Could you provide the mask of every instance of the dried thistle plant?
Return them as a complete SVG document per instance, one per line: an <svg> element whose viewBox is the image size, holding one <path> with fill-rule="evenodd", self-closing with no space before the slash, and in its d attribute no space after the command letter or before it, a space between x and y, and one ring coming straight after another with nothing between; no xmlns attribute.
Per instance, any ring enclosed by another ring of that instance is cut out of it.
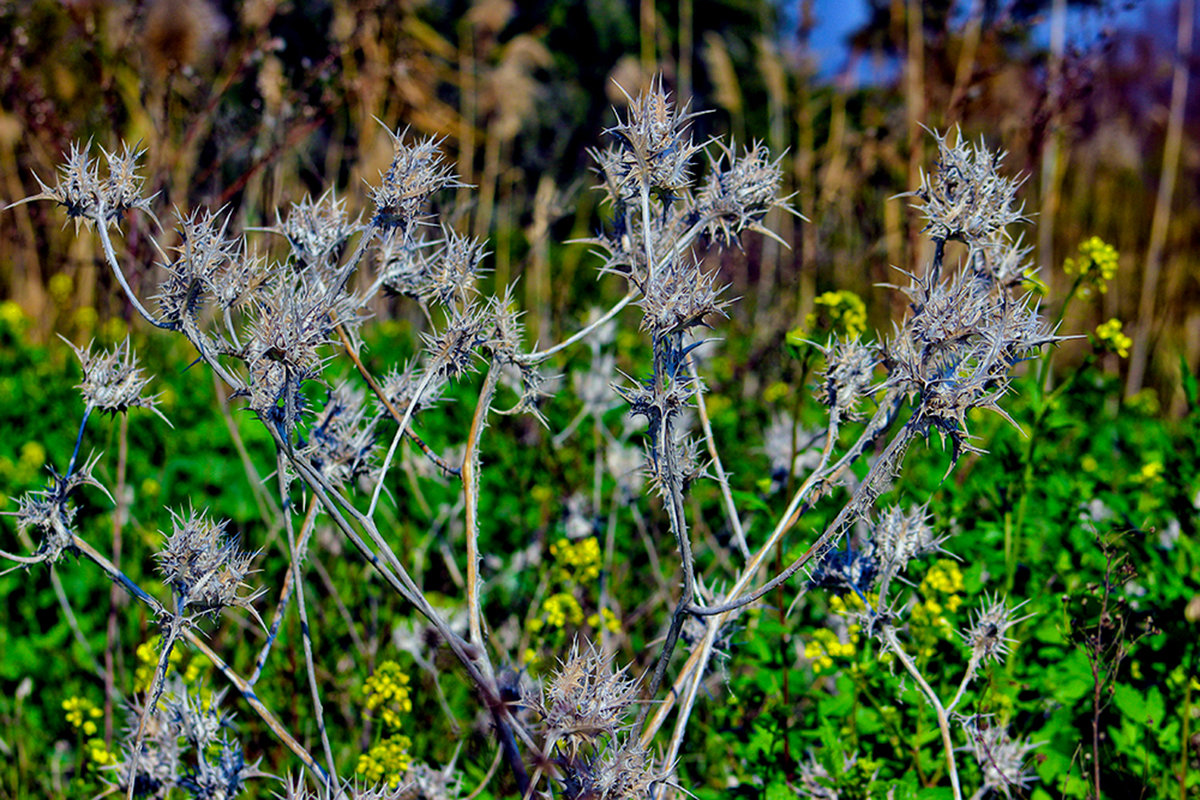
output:
<svg viewBox="0 0 1200 800"><path fill-rule="evenodd" d="M76 227L100 235L106 260L135 308L149 323L184 336L227 390L261 421L275 449L278 518L291 562L273 626L249 681L224 664L225 677L313 776L317 797L456 797L462 788L453 770L415 765L400 787L364 787L342 780L328 739L303 589L305 559L318 512L376 570L382 583L426 618L432 636L453 654L480 701L516 789L532 798L544 774L562 796L575 799L645 797L668 783L712 657L728 655L732 616L805 569L807 585L862 597L861 624L902 663L936 711L955 797L961 797L950 720L980 665L1003 656L1014 643L1020 605L992 598L963 635L968 663L957 697L943 704L905 650L907 604L896 589L913 560L945 546L925 508L877 510L912 442L938 434L950 447L952 468L964 453L983 453L967 425L974 409L1002 410L1014 365L1059 339L1020 292L1029 251L1007 229L1023 217L1014 202L1020 181L1003 177L999 153L936 133L937 163L912 196L935 248L934 262L907 274L908 314L878 343L838 336L819 346L825 363L815 393L830 415L826 434L808 436L805 477L770 533L751 550L704 408L705 382L694 359L732 303L717 272L705 270L699 250L736 246L745 231L766 234L767 213L788 207L780 161L758 142L747 148L693 139L694 111L675 102L660 78L630 102L595 159L611 219L590 241L606 272L627 280L627 296L572 336L543 350L529 349L512 286L482 291L488 244L465 236L433 211L435 195L464 187L440 151L439 143L387 128L394 158L367 192L371 209L356 217L332 191L294 204L268 230L287 241L278 258L249 244L228 211L180 211L177 229L163 238L157 314L149 312L127 282L108 235L130 211L150 212L134 147L108 154L105 177L87 146L73 145L56 183L30 198L56 201ZM679 563L678 597L663 589L671 610L656 621L664 637L652 670L636 679L605 651L577 640L522 717L500 686L482 598L492 555L480 543L492 521L480 515L481 440L494 414L528 413L540 421L548 383L540 367L556 353L592 336L594 374L577 382L586 414L600 423L616 362L602 355L600 341L631 304L650 347L650 363L612 389L646 424L641 471L625 434L597 444L597 487L607 465L623 504L648 485L658 495ZM77 549L159 614L165 631L158 665L115 783L128 797L183 789L199 796L234 795L252 773L213 706L173 700L160 710L170 652L202 620L234 607L252 613L263 592L247 586L254 556L204 511L176 512L158 565L175 602L169 610L74 535L71 493L94 480L94 457L76 470L73 457L66 475L22 499L17 524L42 536L33 562ZM465 633L431 602L378 510L406 437L441 474L461 481L461 526ZM298 614L323 765L270 712L253 691L285 612ZM127 342L106 353L75 348L83 364L85 407L120 414L137 407L159 412ZM377 380L360 357L359 325L375 310L379 292L417 302L420 342ZM698 575L686 494L695 481L710 474L720 486L731 543L716 561L737 574ZM449 385L473 380L479 387L466 431L440 455L412 429L444 398L466 395ZM968 727L988 788L1026 785L1022 762L1029 746ZM792 565L763 581L764 566L792 529L842 484L850 496ZM960 270L944 268L945 242L965 242L968 254ZM202 761L180 777L181 739L205 752ZM328 366L345 354L363 383L345 384ZM675 727L660 753L653 744L675 707ZM840 425L865 418L862 433L847 445ZM671 679L672 655L681 640L689 651L686 662ZM518 396L510 409L496 407L506 381ZM297 484L311 505L304 518L294 506ZM315 796L289 780L284 797ZM806 792L822 777L810 769L801 779ZM874 454L861 480L850 470ZM852 545L855 528L870 533Z"/></svg>

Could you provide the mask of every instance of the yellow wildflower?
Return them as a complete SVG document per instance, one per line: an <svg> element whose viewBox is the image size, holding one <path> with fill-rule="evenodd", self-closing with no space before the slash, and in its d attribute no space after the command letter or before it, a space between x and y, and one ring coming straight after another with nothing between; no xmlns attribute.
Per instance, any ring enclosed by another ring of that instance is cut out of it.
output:
<svg viewBox="0 0 1200 800"><path fill-rule="evenodd" d="M81 729L85 735L90 737L95 735L98 729L94 720L99 719L104 713L91 701L82 697L72 696L62 701L62 708L66 712L65 717L70 724L77 729Z"/></svg>
<svg viewBox="0 0 1200 800"><path fill-rule="evenodd" d="M1064 263L1064 270L1067 275L1079 277L1079 293L1086 298L1094 289L1102 294L1107 292L1107 282L1113 279L1118 267L1118 253L1114 248L1095 235L1080 244L1078 258L1067 258Z"/></svg>
<svg viewBox="0 0 1200 800"><path fill-rule="evenodd" d="M583 612L579 603L571 593L561 592L546 598L543 602L542 609L546 624L556 628L562 628L568 623L577 626L582 624L584 620Z"/></svg>
<svg viewBox="0 0 1200 800"><path fill-rule="evenodd" d="M113 762L114 756L112 752L108 750L107 746L104 740L99 738L92 738L87 743L87 748L91 763L98 767L105 766Z"/></svg>
<svg viewBox="0 0 1200 800"><path fill-rule="evenodd" d="M365 754L359 756L356 772L364 777L369 784L378 784L385 781L392 790L398 787L404 773L408 771L412 760L408 751L412 744L411 740L403 735L394 735L383 740L374 746Z"/></svg>
<svg viewBox="0 0 1200 800"><path fill-rule="evenodd" d="M610 633L618 633L621 629L620 623L613 612L607 608L603 608L599 614L594 613L588 616L587 621L588 625L594 628L598 628L602 626Z"/></svg>
<svg viewBox="0 0 1200 800"><path fill-rule="evenodd" d="M574 580L579 583L595 580L599 577L601 555L598 540L590 536L573 543L565 537L550 545L550 553L558 565L558 578L562 581Z"/></svg>
<svg viewBox="0 0 1200 800"><path fill-rule="evenodd" d="M401 724L400 714L411 712L412 704L409 687L410 677L403 671L398 663L392 660L387 660L380 664L375 673L368 678L364 684L365 704L369 711L379 710L384 725L390 728L398 728Z"/></svg>
<svg viewBox="0 0 1200 800"><path fill-rule="evenodd" d="M1102 350L1116 353L1123 359L1129 356L1132 339L1123 333L1121 321L1114 317L1097 327L1095 331L1098 347Z"/></svg>
<svg viewBox="0 0 1200 800"><path fill-rule="evenodd" d="M865 305L861 298L853 292L846 290L824 292L814 299L815 310L806 316L805 324L810 330L815 328L820 318L828 319L829 327L833 332L841 333L852 339L857 337L865 331L867 321Z"/></svg>

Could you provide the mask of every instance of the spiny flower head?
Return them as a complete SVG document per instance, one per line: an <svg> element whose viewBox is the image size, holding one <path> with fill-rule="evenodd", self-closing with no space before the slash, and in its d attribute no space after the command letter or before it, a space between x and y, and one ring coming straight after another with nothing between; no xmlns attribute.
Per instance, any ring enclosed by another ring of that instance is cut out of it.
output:
<svg viewBox="0 0 1200 800"><path fill-rule="evenodd" d="M108 175L101 183L101 194L104 204L106 222L117 224L125 212L131 209L140 209L150 214L149 199L141 197L142 186L145 180L137 173L138 162L146 151L123 143L120 154L115 150L111 153L101 148L107 161Z"/></svg>
<svg viewBox="0 0 1200 800"><path fill-rule="evenodd" d="M488 341L489 316L487 307L471 302L461 308L451 307L448 312L446 326L441 332L432 334L423 333L422 337L429 355L429 369L444 378L456 378L471 368L474 354L479 347Z"/></svg>
<svg viewBox="0 0 1200 800"><path fill-rule="evenodd" d="M601 751L559 758L564 774L562 780L563 797L569 800L618 800L647 797L652 787L662 777L653 769L653 759L647 750L639 745L635 737L623 737L620 741L611 743Z"/></svg>
<svg viewBox="0 0 1200 800"><path fill-rule="evenodd" d="M370 474L374 468L372 460L376 442L375 424L379 419L369 404L364 391L355 389L349 384L343 383L328 392L325 404L312 425L304 451L314 467L333 485L340 485Z"/></svg>
<svg viewBox="0 0 1200 800"><path fill-rule="evenodd" d="M1033 615L1017 617L1016 613L1028 600L1009 609L1004 599L993 598L985 601L985 608L978 612L970 629L962 636L971 649L973 657L982 663L992 660L998 661L1006 656L1015 640L1007 634L1013 626Z"/></svg>
<svg viewBox="0 0 1200 800"><path fill-rule="evenodd" d="M983 789L999 790L1007 797L1011 797L1010 788L1025 789L1037 779L1036 773L1026 765L1026 756L1039 745L1026 739L1013 739L1007 729L996 725L988 725L986 719L976 716L967 719L964 726L970 736L974 752L983 775Z"/></svg>
<svg viewBox="0 0 1200 800"><path fill-rule="evenodd" d="M377 265L381 287L391 294L420 298L429 290L434 263L439 254L437 248L440 242L436 239L424 239L405 236L402 231L388 230L382 236L377 251Z"/></svg>
<svg viewBox="0 0 1200 800"><path fill-rule="evenodd" d="M135 796L167 797L173 787L185 790L189 797L215 799L237 797L248 779L264 776L257 763L247 764L241 746L224 732L232 726L232 717L218 710L224 692L212 693L205 689L187 687L178 676L171 676L166 682L158 712L147 716L144 736L134 776L132 753L142 711L136 704L129 704L120 760L109 754L110 763L104 768L114 775L108 782L124 793L132 782Z"/></svg>
<svg viewBox="0 0 1200 800"><path fill-rule="evenodd" d="M673 260L650 276L641 287L644 296L637 302L644 310L641 328L655 336L680 332L699 325L706 325L705 318L714 314L723 314L730 301L718 300L725 287L716 287L716 272L703 273L693 257L681 257Z"/></svg>
<svg viewBox="0 0 1200 800"><path fill-rule="evenodd" d="M221 276L244 250L244 245L236 239L226 236L229 219L227 214L222 218L222 210L214 213L206 209L198 209L186 216L180 215L178 233L181 242L174 248L175 258L163 265L168 276L161 282L156 296L161 312L160 323L178 330L187 325L195 327L206 295L218 295L217 284Z"/></svg>
<svg viewBox="0 0 1200 800"><path fill-rule="evenodd" d="M553 739L564 742L568 750L574 752L582 745L603 736L611 737L625 727L625 715L638 695L638 680L626 676L626 669L613 672L611 656L605 656L589 641L582 648L576 638L567 658L551 676L538 699L534 703L534 709L541 716Z"/></svg>
<svg viewBox="0 0 1200 800"><path fill-rule="evenodd" d="M401 132L387 129L394 146L394 157L388 169L382 172L379 186L371 188L371 197L376 206L373 224L381 228L397 228L407 237L413 236L423 216L426 204L433 194L443 189L462 186L450 167L443 162L438 141L431 137L423 139L412 145L405 145Z"/></svg>
<svg viewBox="0 0 1200 800"><path fill-rule="evenodd" d="M426 385L420 396L415 395L423 380L424 374L416 363L410 362L401 367L394 367L386 374L381 382L381 388L384 396L398 413L404 414L410 404L416 403L413 412L414 416L422 411L432 407L441 399L441 393L446 384L444 379L433 378Z"/></svg>
<svg viewBox="0 0 1200 800"><path fill-rule="evenodd" d="M920 200L915 206L927 220L926 230L932 239L942 241L953 239L972 245L995 240L1005 235L1007 226L1023 219L1021 210L1012 206L1022 181L1005 178L998 171L1005 154L991 151L981 142L977 145L969 144L958 131L952 144L947 136L933 132L939 153L934 170L928 174L922 172L920 189L909 194Z"/></svg>
<svg viewBox="0 0 1200 800"><path fill-rule="evenodd" d="M112 499L106 488L92 475L99 456L93 456L65 476L61 476L51 468L49 485L47 489L28 492L20 498L17 512L10 512L16 516L18 526L24 530L33 529L39 532L42 537L34 555L52 563L57 561L64 550L72 550L73 533L71 529L77 508L70 500L71 495L82 486L91 485L98 488Z"/></svg>
<svg viewBox="0 0 1200 800"><path fill-rule="evenodd" d="M136 407L149 409L165 419L157 409L158 395L144 396L143 392L149 382L149 377L144 375L131 348L130 341L128 337L116 346L110 351L105 349L93 354L91 342L85 350L64 339L73 349L81 363L84 374L83 381L76 386L81 392L87 406L115 415Z"/></svg>
<svg viewBox="0 0 1200 800"><path fill-rule="evenodd" d="M149 199L140 197L143 180L137 173L137 162L146 151L125 145L120 153L104 151L108 167L108 176L101 178L97 162L90 157L91 141L86 144L72 143L65 161L59 168L58 180L52 188L34 174L42 192L9 205L5 209L36 200L51 200L64 207L70 220L74 221L76 230L82 225L90 227L98 221L105 225L118 225L127 210L137 208L150 213Z"/></svg>
<svg viewBox="0 0 1200 800"><path fill-rule="evenodd" d="M250 565L256 554L243 551L239 548L237 539L226 532L227 521L215 522L209 518L207 512L193 510L186 513L172 511L173 529L158 557L160 570L165 581L177 595L181 612L185 607L199 614L216 614L225 607L238 606L250 609L251 602L263 592L242 595L238 593L251 573Z"/></svg>
<svg viewBox="0 0 1200 800"><path fill-rule="evenodd" d="M738 158L735 147L718 143L718 154L716 158L709 156L710 170L707 178L697 197L696 212L707 234L720 245L727 246L737 241L737 234L748 228L756 228L770 209L776 206L786 208L786 201L779 198L778 193L782 180L781 157L772 161L766 147L760 142L755 142Z"/></svg>
<svg viewBox="0 0 1200 800"><path fill-rule="evenodd" d="M619 87L629 101L626 118L606 132L617 140L617 146L603 153L595 154L606 180L612 188L614 201L629 200L640 195L642 187L656 191L668 202L678 196L691 184L690 160L699 149L686 129L696 114L688 112L687 106L678 109L664 88L661 76L635 99Z"/></svg>
<svg viewBox="0 0 1200 800"><path fill-rule="evenodd" d="M885 574L896 575L903 571L910 560L936 552L942 552L942 544L947 538L935 536L929 521L926 506L922 505L905 510L897 505L887 509L874 527L872 539L873 550Z"/></svg>
<svg viewBox="0 0 1200 800"><path fill-rule="evenodd" d="M351 220L347 212L345 201L338 199L333 191L329 190L314 201L308 194L298 203L293 203L286 217L277 214L277 222L273 231L284 236L291 247L293 256L299 264L306 266L329 267L341 245L360 227L358 219Z"/></svg>
<svg viewBox="0 0 1200 800"><path fill-rule="evenodd" d="M877 349L862 343L856 338L842 338L835 333L823 350L826 362L826 366L815 389L817 398L822 404L838 410L839 414L849 417L853 413L858 402L869 394L876 368L880 361Z"/></svg>
<svg viewBox="0 0 1200 800"><path fill-rule="evenodd" d="M429 263L426 285L419 290L419 297L426 302L433 301L444 305L465 303L477 290L475 283L481 271L481 262L488 254L482 241L464 236L447 227L443 231L441 246Z"/></svg>
<svg viewBox="0 0 1200 800"><path fill-rule="evenodd" d="M866 548L848 547L844 550L829 550L813 571L809 583L811 587L828 589L841 596L851 592L858 594L866 594L871 588L878 573L878 562Z"/></svg>

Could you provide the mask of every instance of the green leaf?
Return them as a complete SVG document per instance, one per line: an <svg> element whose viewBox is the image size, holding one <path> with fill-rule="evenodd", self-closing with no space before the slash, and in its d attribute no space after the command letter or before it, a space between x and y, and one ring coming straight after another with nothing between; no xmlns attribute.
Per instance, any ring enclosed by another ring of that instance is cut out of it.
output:
<svg viewBox="0 0 1200 800"><path fill-rule="evenodd" d="M1143 692L1126 684L1118 684L1114 687L1113 700L1114 704L1122 713L1127 718L1139 724L1145 724L1155 726L1161 725L1164 713L1164 703L1160 690L1155 686L1151 686Z"/></svg>
<svg viewBox="0 0 1200 800"><path fill-rule="evenodd" d="M1046 684L1052 698L1067 707L1072 707L1081 699L1090 693L1093 687L1093 680L1087 658L1080 650L1076 649L1060 662L1046 670Z"/></svg>
<svg viewBox="0 0 1200 800"><path fill-rule="evenodd" d="M785 782L773 782L766 787L765 796L765 800L792 800L795 796L794 791L790 789Z"/></svg>
<svg viewBox="0 0 1200 800"><path fill-rule="evenodd" d="M759 494L738 490L732 490L731 495L740 507L746 507L769 514L773 512L770 505L765 502Z"/></svg>
<svg viewBox="0 0 1200 800"><path fill-rule="evenodd" d="M1192 372L1185 355L1181 353L1179 357L1180 365L1180 372L1185 398L1189 411L1193 411L1200 407L1200 389L1196 374Z"/></svg>

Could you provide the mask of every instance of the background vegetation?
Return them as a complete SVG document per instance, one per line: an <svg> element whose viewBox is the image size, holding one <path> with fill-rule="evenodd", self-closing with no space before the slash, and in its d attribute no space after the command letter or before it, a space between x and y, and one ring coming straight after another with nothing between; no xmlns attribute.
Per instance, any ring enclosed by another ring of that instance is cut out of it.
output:
<svg viewBox="0 0 1200 800"><path fill-rule="evenodd" d="M791 450L820 415L805 386L813 380L812 354L786 334L845 324L826 292L850 290L863 299L869 327L884 327L904 309L889 266L923 263L920 221L892 196L917 186L932 143L920 126L961 131L1009 150L1008 169L1029 174L1025 197L1051 320L1063 310L1062 332L1086 334L1031 367L1007 406L1028 437L991 418L975 423L990 457L968 459L944 482L948 456L930 448L910 453L894 501L927 499L959 562L931 560L916 593L929 615L922 663L945 665L938 690L952 693L961 657L952 634L995 586L1030 601L1011 656L992 668L974 704L1040 745L1029 756L1040 780L1013 795L1081 798L1093 791L1096 759L1105 797L1199 797L1200 403L1195 379L1200 363L1200 109L1193 1L1147 5L1145 26L1103 5L875 3L843 69L832 74L811 56L819 3L784 9L757 2L417 3L161 3L9 3L0 8L0 194L6 202L36 193L73 141L142 141L160 207L227 206L233 228L275 225L265 211L331 186L358 209L364 184L391 160L391 140L371 117L439 136L469 189L443 201L463 210L458 229L488 238L495 284L516 279L531 335L556 342L624 291L611 277L599 280L586 246L558 243L587 236L600 223L587 154L622 102L611 79L634 87L656 72L697 111L696 134L763 140L785 159L785 190L810 224L780 214L767 222L792 248L759 238L719 258L736 304L708 373L710 410L718 442L755 442L727 463L740 502L760 509L762 527L785 505L790 472L757 445L785 410ZM75 236L51 204L28 204L0 214L0 431L0 488L13 506L71 451L80 413L75 356L51 333L112 345L130 329L176 431L146 414L101 422L90 433L108 455L97 474L120 492L127 519L95 504L81 509L80 534L114 545L131 577L151 573L165 509L204 504L265 551L264 575L283 573L284 545L254 537L266 496L248 490L246 459L263 476L274 468L270 440L246 417L222 415L211 377L179 369L195 355L135 324L92 236ZM821 770L846 798L939 785L937 734L919 697L837 624L837 603L814 592L789 615L786 591L741 619L684 744L679 782L700 797L788 797ZM0 576L0 797L75 796L99 788L95 739L111 743L123 720L105 686L124 697L140 688L137 645L153 636L154 623L97 572L71 565ZM350 765L377 740L382 721L365 714L364 680L391 659L410 677L412 751L457 764L476 786L493 753L462 681L435 678L443 654L422 645L423 626L397 607L357 556L333 547L312 561L320 582L318 655L337 757ZM496 570L486 599L491 619L532 596L570 593L585 613L597 610L605 583L566 583L553 545L580 529L605 531L610 514L663 514L653 501L610 509L620 487L591 473L607 429L620 436L625 410L614 403L595 428L558 440L582 405L569 391L545 408L550 426L506 417L485 447L481 513L492 521L491 553L529 552L534 571ZM457 597L460 578L439 550L456 539L458 485L413 474L414 505L393 522L425 588ZM644 592L612 599L614 645L640 674L654 633L637 622L660 597L671 574L640 541L620 541L611 583ZM577 629L598 633L607 620L568 620L507 644L513 663L540 675ZM417 312L381 301L364 355L375 367L413 346ZM1106 290L1080 296L1063 262L1096 235L1120 254ZM239 713L242 741L269 773L294 767L251 715ZM298 688L276 680L261 693L294 730L309 735ZM251 663L258 648L234 620L225 619L210 641L236 664ZM468 425L472 405L449 403L421 434L441 448ZM135 217L125 238L144 290L154 283L148 221ZM645 344L620 335L612 346L618 368L646 362ZM694 519L719 518L717 489L697 484ZM1132 338L1125 356L1095 329L1115 317ZM565 382L594 368L585 350L564 361ZM284 628L283 661L302 661L298 632ZM5 525L0 550L21 550L14 526ZM715 542L722 531L701 525L696 538ZM221 681L198 663L193 680Z"/></svg>

